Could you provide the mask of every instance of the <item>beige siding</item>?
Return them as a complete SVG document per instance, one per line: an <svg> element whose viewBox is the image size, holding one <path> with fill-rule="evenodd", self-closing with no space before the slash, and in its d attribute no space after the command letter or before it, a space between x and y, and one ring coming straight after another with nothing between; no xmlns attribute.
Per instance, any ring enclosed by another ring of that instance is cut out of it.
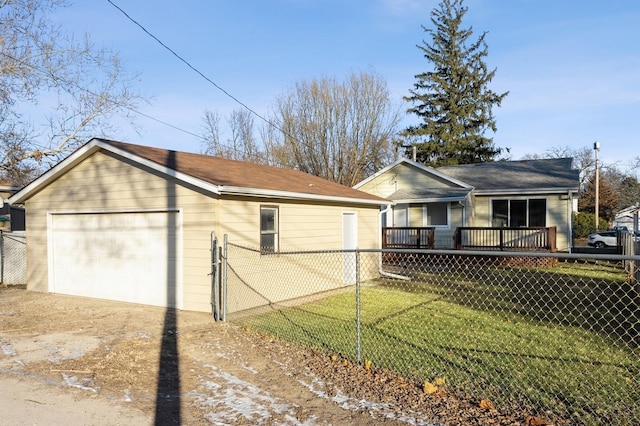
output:
<svg viewBox="0 0 640 426"><path fill-rule="evenodd" d="M364 249L378 248L380 239L379 208L375 206L368 207L341 205L321 205L303 202L249 198L234 198L224 197L219 202L219 222L215 232L221 238L226 233L229 237L229 241L239 245L257 249L259 245L260 229L260 206L274 206L278 208L279 222L279 250L335 250L342 249L342 212L355 212L358 217L358 247Z"/></svg>
<svg viewBox="0 0 640 426"><path fill-rule="evenodd" d="M210 311L210 235L213 230L221 241L226 233L231 243L256 248L259 243L259 205L276 205L279 209L280 248L284 250L334 250L342 248L342 212L355 212L358 217L358 248L378 248L380 239L379 207L374 205L367 207L355 205L319 205L315 203L253 198L227 197L220 199L169 179L156 173L107 154L99 152L89 157L33 196L26 202L28 246L28 287L32 290L48 292L47 216L49 212L72 212L133 211L178 209L182 212L183 258L182 278L183 292L183 308L187 310ZM306 295L310 292L343 286L342 263L328 265L294 262L276 267L257 272L263 291L277 300ZM244 271L256 271L252 257L250 262L241 266ZM245 295L239 288L234 297L242 302ZM291 284L292 279L307 284ZM267 258L257 253L258 260ZM345 261L341 256L337 256L339 262Z"/></svg>
<svg viewBox="0 0 640 426"><path fill-rule="evenodd" d="M371 194L382 197L387 197L399 190L412 190L418 188L437 188L454 187L452 183L425 172L411 165L405 163L401 163L386 172L368 182L358 189Z"/></svg>
<svg viewBox="0 0 640 426"><path fill-rule="evenodd" d="M439 249L448 249L453 248L453 235L456 228L463 225L463 208L457 203L450 203L450 227L436 228L434 232L435 236L435 247ZM423 227L423 204L411 204L409 208L409 227Z"/></svg>
<svg viewBox="0 0 640 426"><path fill-rule="evenodd" d="M236 200L224 199L220 201L220 235L227 234L230 246L229 253L228 308L231 313L279 302L289 301L316 293L343 288L353 283L345 281L345 274L349 275L354 258L352 254L333 253L311 254L274 254L262 255L257 250L259 243L259 205L277 206L279 214L279 247L282 252L299 251L342 250L342 213L356 213L358 218L358 249L379 249L380 234L379 209L374 206L365 208L354 206L326 205L322 206L308 203L276 200L260 203L253 199ZM360 279L366 280L378 275L378 263L375 259L362 267ZM247 250L234 245L255 249Z"/></svg>
<svg viewBox="0 0 640 426"><path fill-rule="evenodd" d="M546 198L547 202L547 206L546 227L556 227L556 240L557 250L562 251L569 251L571 244L570 232L571 214L571 200L563 199L568 197L565 195L552 194L545 196L528 196L527 198ZM475 215L472 222L469 226L475 226L488 227L492 226L491 221L491 200L496 199L512 199L525 198L516 194L511 196L492 197L484 196L476 196L476 202Z"/></svg>
<svg viewBox="0 0 640 426"><path fill-rule="evenodd" d="M27 254L28 268L28 287L33 290L48 291L47 220L47 212L52 211L112 211L178 208L182 209L183 227L183 308L189 310L210 311L210 279L207 275L210 271L210 234L214 227L214 214L215 200L156 175L101 153L96 153L35 195L26 202L28 246Z"/></svg>

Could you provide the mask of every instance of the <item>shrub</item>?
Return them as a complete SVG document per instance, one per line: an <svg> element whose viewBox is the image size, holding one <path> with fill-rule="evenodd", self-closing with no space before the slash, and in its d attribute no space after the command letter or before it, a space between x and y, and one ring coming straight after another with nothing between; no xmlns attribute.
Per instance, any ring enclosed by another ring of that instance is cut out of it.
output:
<svg viewBox="0 0 640 426"><path fill-rule="evenodd" d="M573 218L573 234L574 238L586 238L590 234L596 232L595 225L595 214L582 212L574 213ZM598 229L602 230L607 228L607 221L600 217Z"/></svg>

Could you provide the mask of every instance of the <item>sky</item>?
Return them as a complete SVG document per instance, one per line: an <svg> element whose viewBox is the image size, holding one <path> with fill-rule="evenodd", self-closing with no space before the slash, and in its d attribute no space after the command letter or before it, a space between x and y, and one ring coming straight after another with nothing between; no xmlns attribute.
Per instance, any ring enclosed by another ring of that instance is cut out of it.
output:
<svg viewBox="0 0 640 426"><path fill-rule="evenodd" d="M194 135L202 134L204 111L216 112L225 119L243 103L264 118L277 100L300 82L327 77L342 80L355 71L375 72L386 81L392 99L405 111L410 105L402 100L416 82L415 75L431 69L417 46L430 39L422 27L433 28L430 14L440 0L155 0L110 0L215 84L197 74L106 0L78 1L53 17L62 27L77 34L88 33L96 45L113 50L120 56L127 71L138 75L135 89L152 100L148 105L140 105L138 111L172 126L139 115L136 122L143 132L124 126L111 139L183 151L202 152L202 140ZM462 25L474 29L473 41L485 31L488 54L484 62L497 73L488 88L498 93L509 91L501 106L493 109L499 131L489 134L497 147L510 149L509 157L514 160L556 148L593 148L595 140L600 143L599 157L603 164L614 165L624 172L640 154L639 126L640 120L640 1L552 0L465 0L468 9ZM402 127L421 123L417 116L408 115L402 119Z"/></svg>

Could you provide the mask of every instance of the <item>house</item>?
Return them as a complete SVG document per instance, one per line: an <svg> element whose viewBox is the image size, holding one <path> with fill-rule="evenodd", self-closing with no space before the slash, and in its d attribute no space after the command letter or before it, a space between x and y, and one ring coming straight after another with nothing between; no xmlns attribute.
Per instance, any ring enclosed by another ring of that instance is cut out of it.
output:
<svg viewBox="0 0 640 426"><path fill-rule="evenodd" d="M15 186L8 182L4 181L0 181L0 230L5 232L12 231L24 231L24 212L23 208L11 206L7 201L11 195L15 194L20 188Z"/></svg>
<svg viewBox="0 0 640 426"><path fill-rule="evenodd" d="M11 204L25 204L27 227L27 289L32 290L130 302L197 311L211 311L212 281L212 234L221 239L225 234L233 244L256 248L256 259L267 258L282 250L326 250L380 247L380 207L386 200L303 172L200 155L100 139L92 139L10 198ZM287 289L278 278L265 275L263 282L278 291L273 299L290 297L295 290ZM298 264L283 272L296 275ZM328 284L335 286L350 284L342 281ZM234 307L242 308L241 300Z"/></svg>
<svg viewBox="0 0 640 426"><path fill-rule="evenodd" d="M557 250L569 250L571 243L571 217L575 210L579 184L579 171L572 168L571 158L495 162L441 167L435 169L405 158L401 158L353 187L394 202L384 221L387 227L433 227L435 231L435 247L440 248L453 248L453 237L457 227L556 227Z"/></svg>
<svg viewBox="0 0 640 426"><path fill-rule="evenodd" d="M626 226L629 231L639 231L640 229L638 218L640 214L640 205L634 205L621 210L617 213L613 222L613 227L621 227Z"/></svg>

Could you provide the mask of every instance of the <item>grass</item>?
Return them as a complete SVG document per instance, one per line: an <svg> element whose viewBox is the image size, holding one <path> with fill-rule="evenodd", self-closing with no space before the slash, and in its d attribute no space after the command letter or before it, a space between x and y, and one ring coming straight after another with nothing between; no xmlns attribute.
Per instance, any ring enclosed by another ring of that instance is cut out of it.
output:
<svg viewBox="0 0 640 426"><path fill-rule="evenodd" d="M544 413L586 424L624 424L640 422L640 359L638 351L638 309L632 299L634 290L624 282L624 274L615 268L604 267L597 273L592 266L562 263L552 269L481 267L469 267L431 273L426 268L412 282L381 280L361 288L361 360L370 359L374 366L388 368L419 381L444 378L451 393L476 400L486 398L505 410L524 410L534 414ZM265 332L354 359L356 355L355 298L352 291L302 306L274 311L250 319L251 325Z"/></svg>

